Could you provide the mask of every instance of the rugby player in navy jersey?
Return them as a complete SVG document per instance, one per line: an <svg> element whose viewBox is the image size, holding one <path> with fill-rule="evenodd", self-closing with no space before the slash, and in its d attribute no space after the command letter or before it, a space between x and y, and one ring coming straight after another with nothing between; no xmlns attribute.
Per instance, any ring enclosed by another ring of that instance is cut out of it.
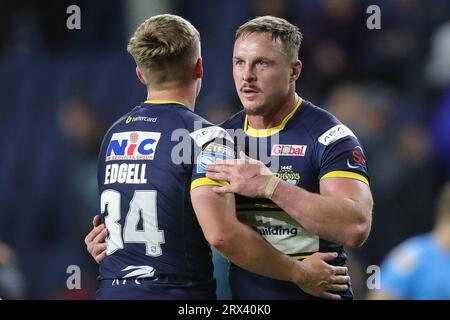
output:
<svg viewBox="0 0 450 320"><path fill-rule="evenodd" d="M277 249L301 260L316 252L337 252L339 257L329 263L343 267L347 261L343 246L358 247L365 241L370 231L373 202L369 184L367 165L363 149L352 131L326 111L301 98L296 94L295 83L300 74L302 65L298 57L302 35L297 27L283 19L265 15L249 21L237 29L233 55L233 74L237 92L244 109L220 126L232 133L240 129L245 132L245 137L235 136L236 145L252 158L262 161L252 161L244 155L238 160L224 160L208 166L207 177L231 183L226 186L212 188L222 195L233 191L236 195L238 218L257 231ZM311 299L311 296L290 283L266 278L244 270L232 264L230 271L230 285L233 299ZM340 296L350 300L353 296L351 287Z"/></svg>
<svg viewBox="0 0 450 320"><path fill-rule="evenodd" d="M206 177L206 165L220 159L235 159L233 140L222 128L215 126L193 113L196 98L199 93L203 74L199 33L190 23L180 17L172 15L158 15L147 20L139 27L129 42L128 50L137 63L136 73L139 79L148 88L147 100L120 118L106 133L99 153L98 179L101 211L104 223L93 230L85 239L89 252L101 263L97 299L215 299L215 287L209 243L235 264L254 273L295 284L310 293L320 297L339 299L338 295L330 293L347 289L346 267L329 266L325 261L335 258L335 253L318 253L301 262L278 251L255 231L237 220L234 193L220 194L212 191L213 187L227 184ZM107 243L100 243L107 236Z"/></svg>

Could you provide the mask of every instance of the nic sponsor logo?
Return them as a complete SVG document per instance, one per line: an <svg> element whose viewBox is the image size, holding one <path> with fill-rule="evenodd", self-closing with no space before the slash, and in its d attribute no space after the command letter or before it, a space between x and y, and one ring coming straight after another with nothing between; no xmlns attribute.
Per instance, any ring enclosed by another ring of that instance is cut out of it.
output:
<svg viewBox="0 0 450 320"><path fill-rule="evenodd" d="M135 131L131 132L122 132L113 134L107 150L106 161L119 160L153 160L155 155L156 148L161 135L161 132L152 132Z"/></svg>

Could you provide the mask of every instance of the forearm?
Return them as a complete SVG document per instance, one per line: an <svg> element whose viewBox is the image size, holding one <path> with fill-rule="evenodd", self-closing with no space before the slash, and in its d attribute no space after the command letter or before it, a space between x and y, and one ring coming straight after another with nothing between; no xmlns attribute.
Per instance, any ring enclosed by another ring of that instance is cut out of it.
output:
<svg viewBox="0 0 450 320"><path fill-rule="evenodd" d="M199 222L208 242L227 258L235 264L251 272L280 280L301 282L303 269L298 266L299 262L288 256L283 254L277 250L266 241L254 230L238 220L235 211L235 200L233 194L228 194L220 195L212 192L210 187L201 187L192 191L191 196L193 205Z"/></svg>
<svg viewBox="0 0 450 320"><path fill-rule="evenodd" d="M312 193L283 181L278 184L272 197L273 201L288 214L295 219L307 230L318 235L324 239L350 246L356 246L360 245L362 234L366 233L367 225L366 209L363 204L348 197L342 198L328 196Z"/></svg>
<svg viewBox="0 0 450 320"><path fill-rule="evenodd" d="M232 262L242 268L254 273L279 280L295 282L299 281L302 276L299 271L298 261L284 254L277 250L252 229L238 221L228 228L231 231L220 241L214 241L213 246Z"/></svg>

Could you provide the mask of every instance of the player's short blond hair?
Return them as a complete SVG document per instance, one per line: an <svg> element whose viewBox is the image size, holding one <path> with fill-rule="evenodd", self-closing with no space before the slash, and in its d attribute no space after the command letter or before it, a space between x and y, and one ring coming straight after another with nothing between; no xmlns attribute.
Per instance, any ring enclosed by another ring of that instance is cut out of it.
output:
<svg viewBox="0 0 450 320"><path fill-rule="evenodd" d="M298 59L298 54L303 36L298 27L294 25L282 18L271 16L262 16L251 20L240 26L236 32L235 36L235 40L242 38L254 33L270 33L274 41L280 41L283 49L288 58L294 60Z"/></svg>
<svg viewBox="0 0 450 320"><path fill-rule="evenodd" d="M128 52L132 55L137 65L144 74L144 76L150 86L167 88L169 86L182 84L191 78L197 59L200 55L200 35L196 28L188 21L178 16L169 14L163 14L154 16L148 19L139 26L134 34L129 41L127 48Z"/></svg>

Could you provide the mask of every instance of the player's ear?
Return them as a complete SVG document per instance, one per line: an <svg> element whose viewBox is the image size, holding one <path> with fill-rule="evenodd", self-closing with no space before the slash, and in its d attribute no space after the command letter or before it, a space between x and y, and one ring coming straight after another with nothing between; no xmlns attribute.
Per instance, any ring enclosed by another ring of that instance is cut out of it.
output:
<svg viewBox="0 0 450 320"><path fill-rule="evenodd" d="M299 78L302 68L302 64L300 60L296 60L292 62L291 69L291 81L295 81Z"/></svg>
<svg viewBox="0 0 450 320"><path fill-rule="evenodd" d="M136 74L139 80L142 84L146 86L147 84L145 79L144 76L143 76L141 71L137 65L136 68Z"/></svg>
<svg viewBox="0 0 450 320"><path fill-rule="evenodd" d="M198 58L195 65L195 70L196 78L202 78L203 76L203 69L202 58Z"/></svg>

